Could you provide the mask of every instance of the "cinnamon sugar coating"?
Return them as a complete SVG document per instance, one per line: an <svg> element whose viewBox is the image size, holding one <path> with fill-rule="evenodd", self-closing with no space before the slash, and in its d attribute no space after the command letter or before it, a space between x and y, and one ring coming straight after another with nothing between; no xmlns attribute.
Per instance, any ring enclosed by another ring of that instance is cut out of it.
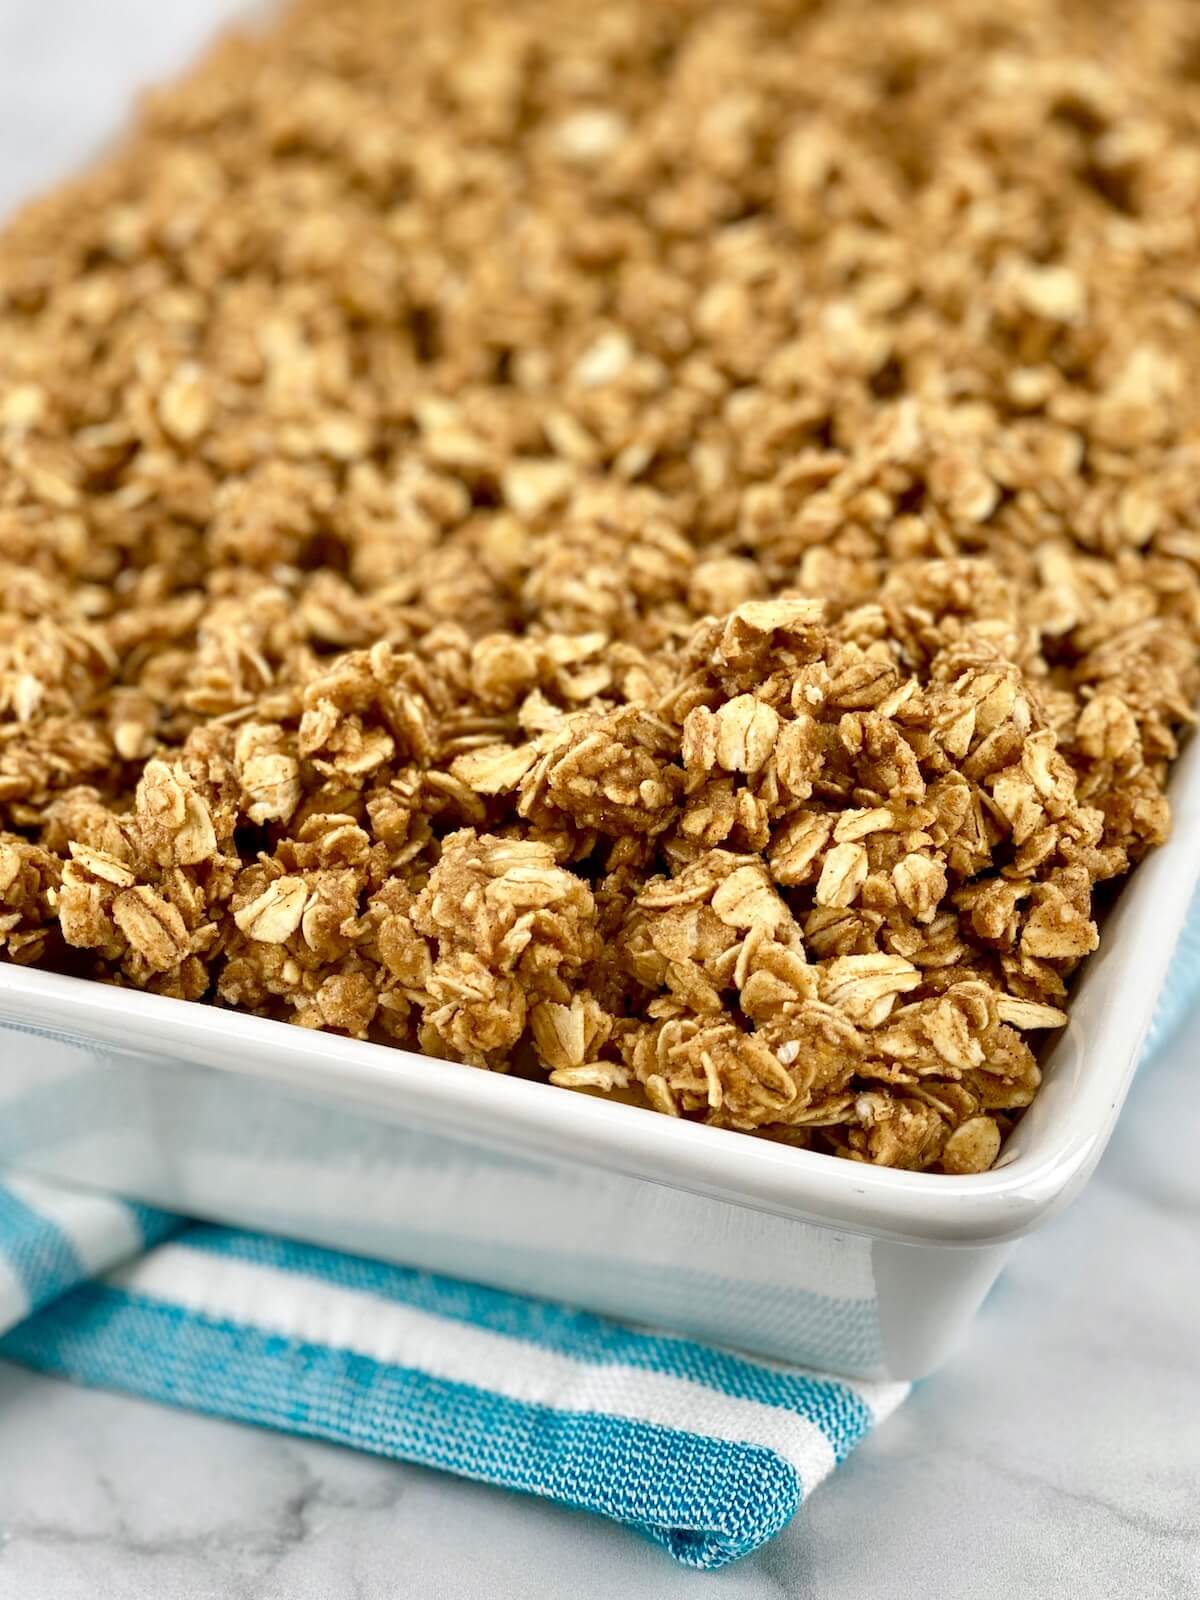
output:
<svg viewBox="0 0 1200 1600"><path fill-rule="evenodd" d="M303 0L270 35L226 40L187 80L149 98L127 143L95 170L26 209L0 237L0 951L4 958L399 1045L864 1162L958 1173L986 1170L1040 1082L1037 1045L1065 1021L1070 976L1099 942L1095 897L1169 833L1165 780L1200 687L1200 22L1185 1L849 0L817 8L787 0Z"/></svg>

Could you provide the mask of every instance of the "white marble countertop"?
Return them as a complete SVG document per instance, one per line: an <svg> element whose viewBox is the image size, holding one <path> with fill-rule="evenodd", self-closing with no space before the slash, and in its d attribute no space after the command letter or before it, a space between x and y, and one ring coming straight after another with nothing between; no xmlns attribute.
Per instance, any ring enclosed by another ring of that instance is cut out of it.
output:
<svg viewBox="0 0 1200 1600"><path fill-rule="evenodd" d="M919 1594L963 1600L1030 1600L1075 1593L1088 1600L1189 1600L1200 1595L1200 1091L1200 1027L1143 1075L1097 1177L1074 1208L1020 1248L962 1351L810 1501L788 1531L755 1557L709 1578L686 1572L635 1536L591 1518L425 1471L69 1386L0 1365L0 1600L447 1600L459 1596L662 1597L712 1591L728 1600L907 1600ZM0 0L0 211L79 161L118 122L134 85L174 69L241 0Z"/></svg>

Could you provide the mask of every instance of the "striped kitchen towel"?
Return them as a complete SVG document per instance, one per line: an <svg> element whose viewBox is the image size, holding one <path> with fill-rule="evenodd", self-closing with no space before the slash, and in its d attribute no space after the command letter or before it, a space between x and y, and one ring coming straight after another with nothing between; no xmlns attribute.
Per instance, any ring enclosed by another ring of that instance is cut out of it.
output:
<svg viewBox="0 0 1200 1600"><path fill-rule="evenodd" d="M784 1527L804 1498L905 1395L907 1385L840 1381L512 1294L265 1235L195 1223L144 1206L9 1175L0 1188L0 1356L80 1381L420 1463L606 1515L649 1536L689 1566L711 1570L752 1551Z"/></svg>

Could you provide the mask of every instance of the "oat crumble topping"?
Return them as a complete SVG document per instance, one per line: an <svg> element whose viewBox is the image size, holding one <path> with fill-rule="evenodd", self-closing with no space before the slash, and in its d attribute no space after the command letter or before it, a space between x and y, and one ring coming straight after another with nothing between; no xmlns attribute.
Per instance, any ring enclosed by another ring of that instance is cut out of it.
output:
<svg viewBox="0 0 1200 1600"><path fill-rule="evenodd" d="M1033 1045L1064 1022L1068 977L1098 942L1095 896L1168 834L1167 771L1200 686L1200 16L1183 0L505 0L303 0L269 37L228 39L183 83L149 97L131 139L94 171L26 209L0 238L0 943L4 958L378 1040L865 1162L961 1174L985 1170L1041 1080Z"/></svg>

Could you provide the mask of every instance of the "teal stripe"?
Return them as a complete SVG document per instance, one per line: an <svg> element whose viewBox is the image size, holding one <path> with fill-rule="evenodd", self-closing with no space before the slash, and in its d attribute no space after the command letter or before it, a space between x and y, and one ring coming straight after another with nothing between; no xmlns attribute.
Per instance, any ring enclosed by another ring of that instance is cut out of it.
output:
<svg viewBox="0 0 1200 1600"><path fill-rule="evenodd" d="M618 1365L683 1378L729 1396L792 1411L822 1428L839 1462L871 1428L874 1417L858 1394L839 1382L766 1367L754 1361L689 1340L642 1332L591 1313L478 1285L271 1236L201 1224L189 1228L176 1242L189 1248L270 1267L405 1304L451 1321L480 1327L596 1365Z"/></svg>
<svg viewBox="0 0 1200 1600"><path fill-rule="evenodd" d="M0 1252L9 1263L22 1286L32 1307L40 1306L84 1280L87 1273L70 1239L57 1223L43 1216L7 1188L0 1185Z"/></svg>
<svg viewBox="0 0 1200 1600"><path fill-rule="evenodd" d="M148 1247L161 1242L186 1225L186 1219L174 1213L134 1200L123 1199L122 1203L127 1207L140 1234L143 1245Z"/></svg>
<svg viewBox="0 0 1200 1600"><path fill-rule="evenodd" d="M0 1338L0 1355L49 1372L214 1414L341 1443L552 1499L560 1504L609 1516L650 1536L687 1565L711 1570L755 1549L787 1523L803 1497L794 1469L772 1451L604 1414L568 1412L511 1400L474 1386L437 1379L419 1371L201 1316L104 1285L86 1284Z"/></svg>

